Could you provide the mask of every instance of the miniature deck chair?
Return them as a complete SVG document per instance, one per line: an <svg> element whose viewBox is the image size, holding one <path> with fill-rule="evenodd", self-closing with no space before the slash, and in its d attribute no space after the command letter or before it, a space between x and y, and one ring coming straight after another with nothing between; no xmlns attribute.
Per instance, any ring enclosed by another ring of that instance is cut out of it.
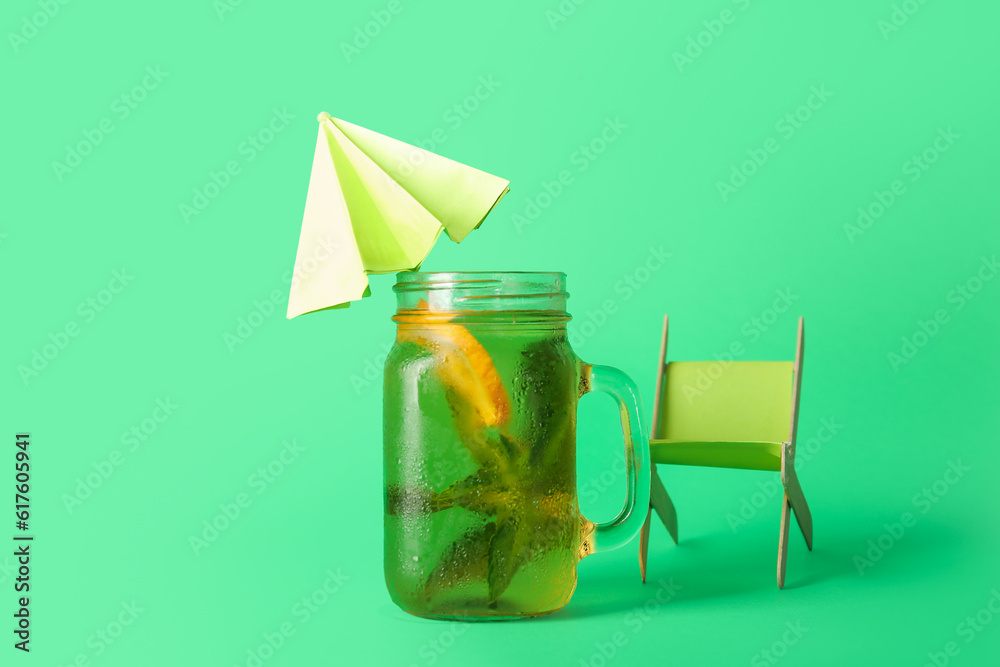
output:
<svg viewBox="0 0 1000 667"><path fill-rule="evenodd" d="M723 361L666 363L668 319L665 315L651 437L652 483L650 509L641 533L639 558L642 577L645 582L650 522L653 509L658 514L676 544L678 538L676 510L656 470L656 464L707 466L770 471L780 471L784 494L778 550L777 582L780 589L784 585L790 514L793 509L808 548L812 550L812 524L810 512L795 472L794 464L795 442L804 348L804 321L799 319L795 362Z"/></svg>

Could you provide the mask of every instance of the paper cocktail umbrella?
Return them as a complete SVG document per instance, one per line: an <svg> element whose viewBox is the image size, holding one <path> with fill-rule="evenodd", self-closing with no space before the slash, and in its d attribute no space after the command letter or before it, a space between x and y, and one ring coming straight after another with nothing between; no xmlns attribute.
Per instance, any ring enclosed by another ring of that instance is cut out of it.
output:
<svg viewBox="0 0 1000 667"><path fill-rule="evenodd" d="M318 135L288 305L287 318L322 309L342 307L369 294L368 274L415 270L423 262L443 229L454 242L461 242L469 232L478 227L508 189L508 181L416 147L335 118L324 112L320 114Z"/></svg>

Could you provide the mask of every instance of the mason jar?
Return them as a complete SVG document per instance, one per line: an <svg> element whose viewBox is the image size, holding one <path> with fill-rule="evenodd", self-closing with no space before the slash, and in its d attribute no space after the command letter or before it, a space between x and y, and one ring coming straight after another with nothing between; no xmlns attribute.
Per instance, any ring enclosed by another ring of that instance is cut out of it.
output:
<svg viewBox="0 0 1000 667"><path fill-rule="evenodd" d="M620 370L581 362L567 341L566 274L529 272L408 272L397 275L396 341L386 359L384 377L385 579L393 602L406 611L423 617L472 620L532 617L554 612L566 605L576 587L576 563L589 554L622 546L640 531L649 501L648 443L639 394L633 382ZM627 500L618 517L598 525L581 516L576 487L576 421L579 397L594 390L611 394L620 406L625 447Z"/></svg>

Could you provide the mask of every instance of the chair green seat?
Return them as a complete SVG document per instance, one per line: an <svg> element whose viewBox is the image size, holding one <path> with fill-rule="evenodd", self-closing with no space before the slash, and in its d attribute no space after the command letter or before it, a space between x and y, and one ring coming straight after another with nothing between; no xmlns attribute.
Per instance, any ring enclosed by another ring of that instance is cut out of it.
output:
<svg viewBox="0 0 1000 667"><path fill-rule="evenodd" d="M780 471L782 442L712 441L691 441L659 439L650 441L651 460L657 464L664 464L698 466L732 468L769 471Z"/></svg>

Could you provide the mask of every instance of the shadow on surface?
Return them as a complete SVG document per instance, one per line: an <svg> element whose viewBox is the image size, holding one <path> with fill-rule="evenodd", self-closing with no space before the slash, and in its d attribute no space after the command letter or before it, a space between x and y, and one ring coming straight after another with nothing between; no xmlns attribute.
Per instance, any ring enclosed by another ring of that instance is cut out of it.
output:
<svg viewBox="0 0 1000 667"><path fill-rule="evenodd" d="M967 547L966 534L953 524L936 521L929 517L920 517L912 527L902 528L899 522L899 515L895 515L877 523L873 522L861 526L852 534L841 533L835 536L835 541L822 549L818 547L806 558L796 557L796 570L801 571L802 576L792 577L790 568L785 588L805 587L843 576L863 578L872 581L931 576L936 572L950 573L962 563L964 551ZM935 563L938 568L928 568L928 563Z"/></svg>
<svg viewBox="0 0 1000 667"><path fill-rule="evenodd" d="M755 534L742 536L721 532L683 540L676 546L664 535L650 551L646 584L641 583L636 549L631 545L625 548L632 555L626 567L622 560L582 572L575 595L564 610L550 618L558 620L627 612L642 606L668 594L672 583L680 587L671 593L670 606L675 607L711 600L739 602L738 598L779 591L776 581L778 534L760 531ZM861 579L871 582L913 576L913 570L925 571L928 556L946 568L961 562L962 544L961 534L951 525L924 520L892 540L891 545L860 574L855 557L877 556L878 550L868 554L871 539L877 545L881 536L883 547L890 544L886 524L893 524L898 517L880 521L868 521L849 532L841 530L830 536L819 535L812 552L808 551L800 534L791 534L784 593L792 594L795 590L817 589L834 580Z"/></svg>
<svg viewBox="0 0 1000 667"><path fill-rule="evenodd" d="M662 550L650 553L646 583L641 582L636 545L625 547L631 557L595 570L583 571L576 591L570 603L554 618L565 619L620 613L636 610L647 604L655 605L667 599L672 607L695 601L740 596L773 583L773 578L761 580L758 563L737 557L725 544L725 536L720 534L683 540L676 548L668 538Z"/></svg>

